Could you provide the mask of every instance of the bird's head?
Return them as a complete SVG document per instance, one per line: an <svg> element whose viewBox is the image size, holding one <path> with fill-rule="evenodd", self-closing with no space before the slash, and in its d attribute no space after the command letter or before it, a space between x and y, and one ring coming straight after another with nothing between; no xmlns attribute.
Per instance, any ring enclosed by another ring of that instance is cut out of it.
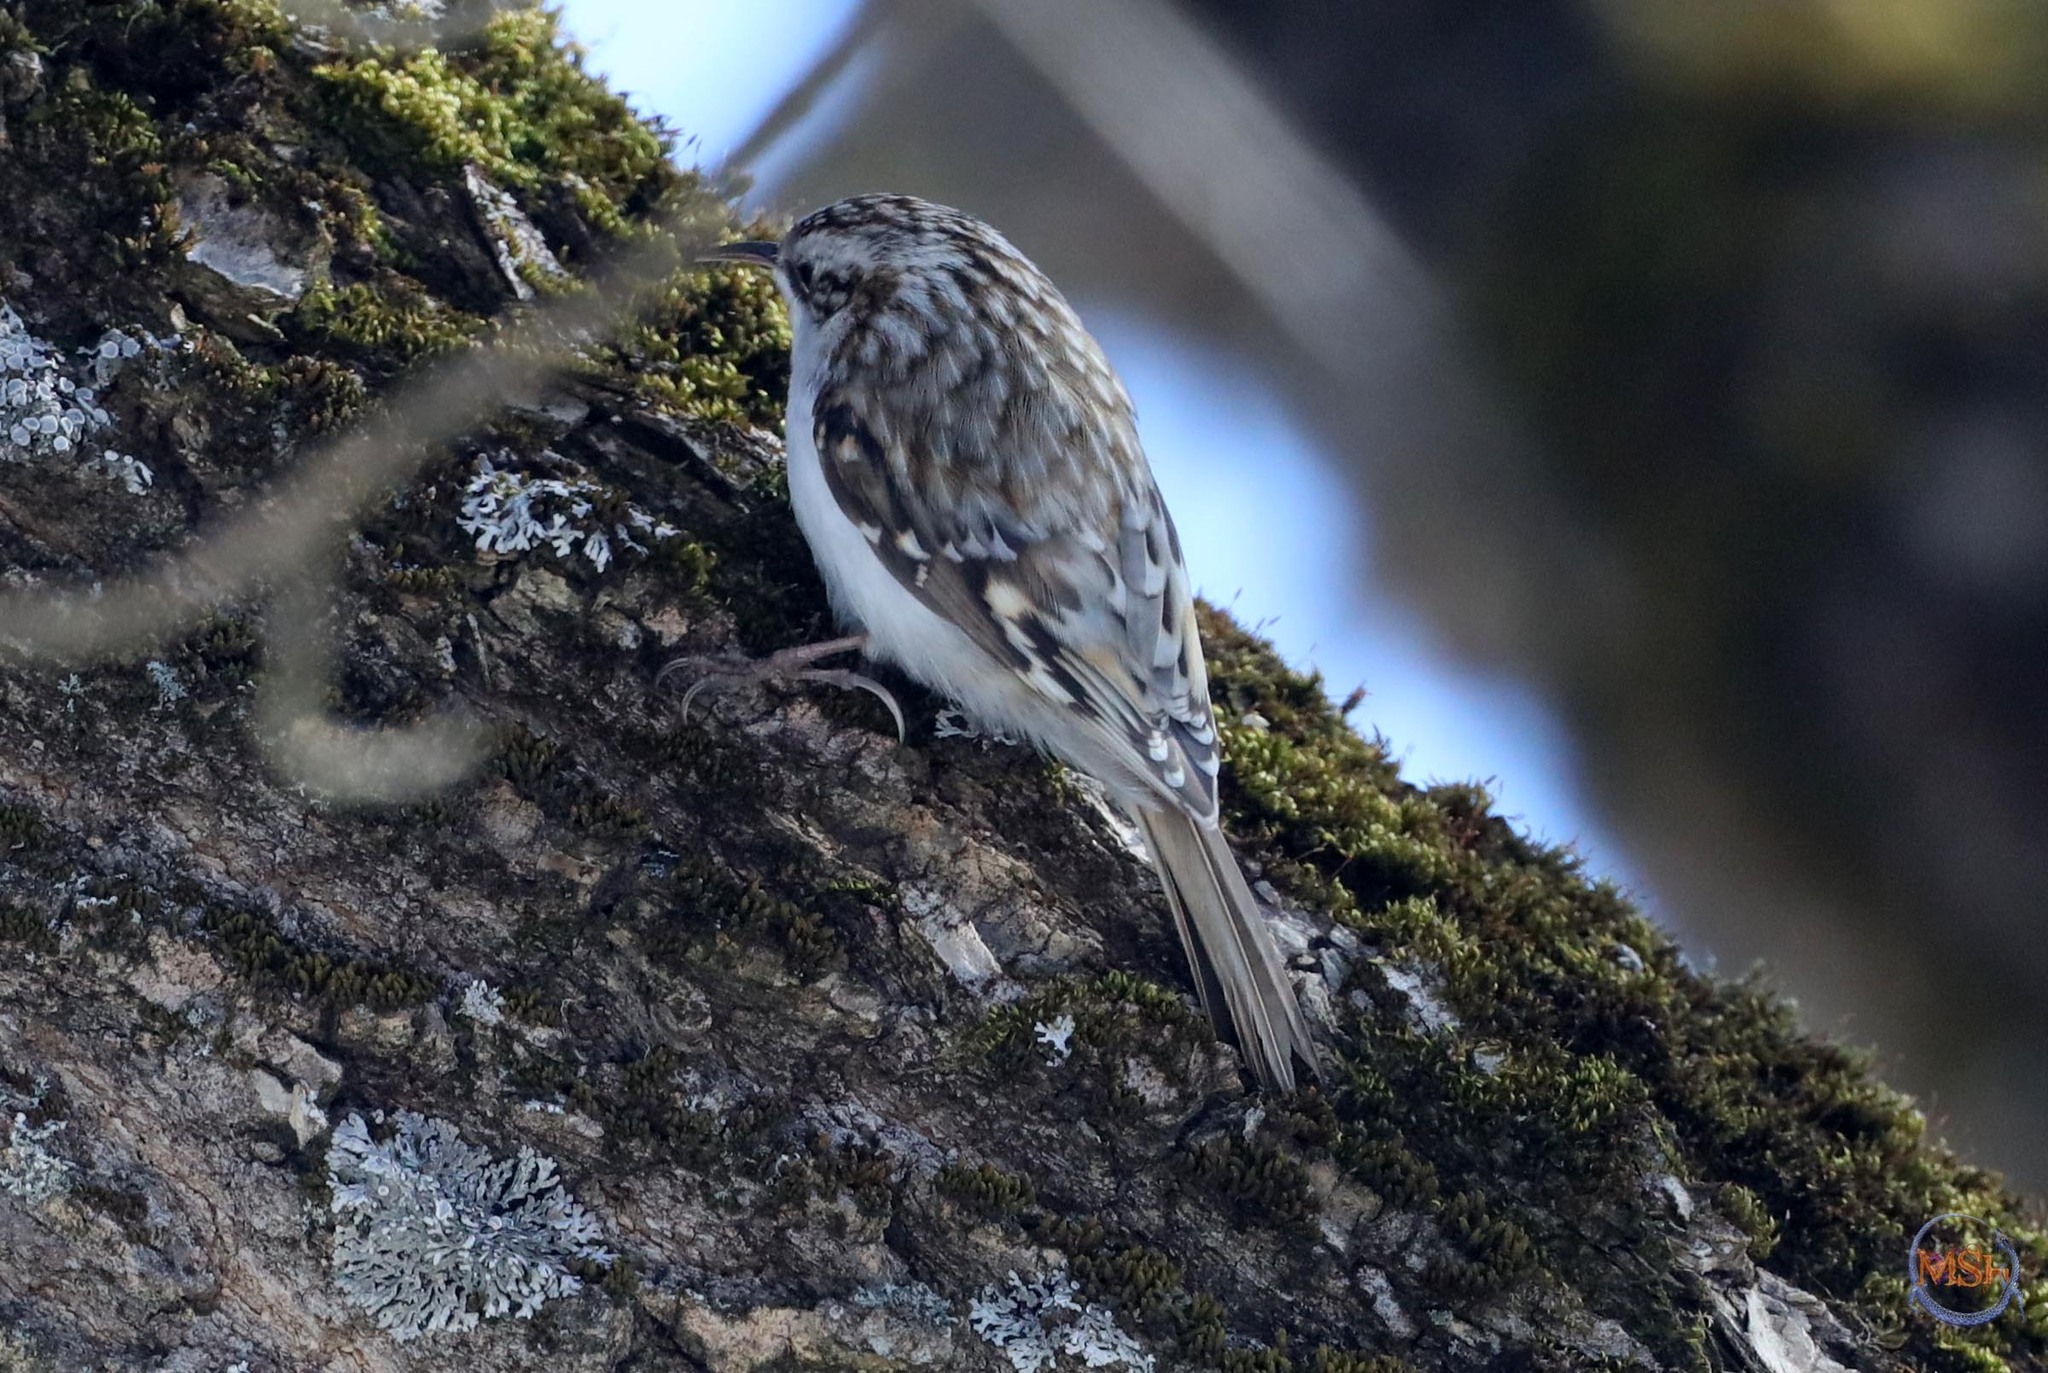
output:
<svg viewBox="0 0 2048 1373"><path fill-rule="evenodd" d="M832 323L850 310L863 323L889 328L888 319L912 323L925 340L1030 326L1034 316L1067 315L1065 303L1045 276L992 227L960 211L910 196L873 193L832 203L800 220L780 242L748 241L724 244L702 260L756 265L772 269L797 331Z"/></svg>

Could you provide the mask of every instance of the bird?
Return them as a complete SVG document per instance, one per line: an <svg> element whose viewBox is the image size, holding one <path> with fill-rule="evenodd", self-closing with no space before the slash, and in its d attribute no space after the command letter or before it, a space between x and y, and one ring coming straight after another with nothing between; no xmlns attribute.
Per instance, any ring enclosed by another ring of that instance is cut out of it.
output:
<svg viewBox="0 0 2048 1373"><path fill-rule="evenodd" d="M799 219L782 239L727 242L702 260L769 269L791 320L791 376L786 408L788 491L844 637L773 654L762 670L884 690L858 674L797 671L824 657L857 649L956 703L983 726L1019 736L1099 783L1143 831L1210 1022L1240 1053L1262 1090L1293 1090L1296 1059L1320 1078L1319 1056L1274 938L1220 827L1221 746L1181 543L1139 440L1133 404L1102 349L1050 279L994 228L965 212L909 195L865 194L834 202Z"/></svg>

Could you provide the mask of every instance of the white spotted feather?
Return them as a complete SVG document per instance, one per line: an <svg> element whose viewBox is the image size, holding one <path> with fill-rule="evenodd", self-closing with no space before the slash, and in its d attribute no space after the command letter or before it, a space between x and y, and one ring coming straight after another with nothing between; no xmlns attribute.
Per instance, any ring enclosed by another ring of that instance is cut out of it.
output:
<svg viewBox="0 0 2048 1373"><path fill-rule="evenodd" d="M791 310L793 348L787 443L791 500L839 618L867 635L866 650L956 701L986 727L1022 735L1103 783L1146 829L1207 1013L1237 1041L1262 1084L1291 1088L1294 1057L1316 1068L1315 1050L1270 932L1218 828L1219 748L1182 550L1139 443L1129 399L1095 342L1051 283L995 231L959 212L906 197L858 197L801 220L780 245L775 276Z"/></svg>

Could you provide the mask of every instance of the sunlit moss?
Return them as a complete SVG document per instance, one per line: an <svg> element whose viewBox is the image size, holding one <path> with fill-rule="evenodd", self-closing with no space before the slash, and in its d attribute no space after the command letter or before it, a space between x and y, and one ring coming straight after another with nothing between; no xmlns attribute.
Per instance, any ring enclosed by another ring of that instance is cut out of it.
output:
<svg viewBox="0 0 2048 1373"><path fill-rule="evenodd" d="M397 368L452 351L474 340L484 329L483 322L394 277L380 289L365 283L311 289L300 302L295 320L312 341L340 346L365 359Z"/></svg>
<svg viewBox="0 0 2048 1373"><path fill-rule="evenodd" d="M771 425L778 421L788 381L789 330L783 306L768 274L755 269L690 269L669 279L619 342L616 355L631 366L637 388L653 402L700 417Z"/></svg>
<svg viewBox="0 0 2048 1373"><path fill-rule="evenodd" d="M1338 1053L1344 1075L1332 1086L1333 1117L1308 1145L1398 1206L1438 1206L1492 1282L1520 1272L1566 1271L1594 1309L1626 1320L1675 1362L1691 1358L1704 1317L1662 1280L1647 1283L1584 1237L1597 1231L1625 1235L1636 1260L1670 1251L1638 1195L1651 1168L1670 1167L1752 1237L1753 1255L1801 1287L1846 1302L1876 1327L1898 1322L1897 1295L1871 1277L1900 1263L1908 1237L1929 1216L1954 1209L1985 1217L2015 1239L2029 1267L2048 1261L2048 1242L1989 1173L1965 1165L1926 1138L1924 1116L1872 1076L1868 1055L1806 1036L1787 1004L1753 983L1729 983L1688 970L1671 942L1611 887L1587 877L1574 853L1532 845L1498 822L1474 788L1415 789L1399 780L1381 748L1348 733L1318 687L1218 615L1204 624L1232 776L1225 808L1281 886L1336 912L1381 957L1428 970L1457 1024L1434 1034L1410 1024L1404 999L1356 967L1350 985L1369 994ZM1967 1346L1915 1325L1900 1336L1926 1367L1993 1367L1986 1358L2042 1357L2044 1332L2014 1320Z"/></svg>
<svg viewBox="0 0 2048 1373"><path fill-rule="evenodd" d="M551 179L564 182L592 227L616 234L679 179L659 135L634 117L625 102L583 71L583 50L562 40L554 12L518 7L490 19L476 47L453 54L430 48L402 55L386 52L320 65L311 74L327 89L335 117L366 139L373 156L452 175L473 163L504 187L529 188Z"/></svg>

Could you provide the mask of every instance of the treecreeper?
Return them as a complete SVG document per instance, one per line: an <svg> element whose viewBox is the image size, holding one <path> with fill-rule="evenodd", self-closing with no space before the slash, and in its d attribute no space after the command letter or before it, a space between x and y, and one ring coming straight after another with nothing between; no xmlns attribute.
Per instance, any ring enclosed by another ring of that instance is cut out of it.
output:
<svg viewBox="0 0 2048 1373"><path fill-rule="evenodd" d="M859 195L803 217L782 240L727 243L706 259L771 269L791 319L792 362L787 411L788 482L794 511L848 637L787 650L736 676L794 675L875 690L902 719L887 691L858 674L809 666L856 648L955 701L984 725L1019 735L1100 783L1144 831L1207 1012L1265 1089L1292 1089L1298 1061L1319 1076L1318 1055L1276 943L1219 826L1220 747L1182 548L1138 437L1132 403L1100 347L1049 278L995 230L968 214L906 195Z"/></svg>

